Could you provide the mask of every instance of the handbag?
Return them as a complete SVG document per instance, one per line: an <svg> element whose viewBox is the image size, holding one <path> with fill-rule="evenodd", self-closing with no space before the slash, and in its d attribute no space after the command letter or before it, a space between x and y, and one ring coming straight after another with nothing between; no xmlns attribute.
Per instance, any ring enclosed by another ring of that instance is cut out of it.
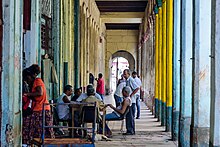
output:
<svg viewBox="0 0 220 147"><path fill-rule="evenodd" d="M26 116L32 115L33 111L32 106L32 100L31 100L26 96L21 97L23 98L23 105L22 110L23 114L22 112L23 116L24 117L28 117Z"/></svg>

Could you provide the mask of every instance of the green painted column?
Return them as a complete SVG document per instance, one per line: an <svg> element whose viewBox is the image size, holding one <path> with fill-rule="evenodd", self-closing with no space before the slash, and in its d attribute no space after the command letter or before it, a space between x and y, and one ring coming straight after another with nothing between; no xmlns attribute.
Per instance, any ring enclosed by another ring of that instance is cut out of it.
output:
<svg viewBox="0 0 220 147"><path fill-rule="evenodd" d="M74 65L75 63L74 68L74 74L75 72L74 79L74 87L75 89L79 87L79 74L80 70L79 66L80 58L80 41L79 37L80 33L79 24L80 20L79 22L80 14L80 5L79 0L74 0Z"/></svg>
<svg viewBox="0 0 220 147"><path fill-rule="evenodd" d="M58 78L59 80L60 74L60 67L59 69L60 64L59 60L60 52L60 11L61 13L60 5L61 1L59 0L53 0L53 7L52 24L52 32L53 30L52 37L52 47L54 50L54 64ZM55 84L54 82L53 87L53 98L54 98L58 97L60 93L59 92L59 84L60 82L59 82Z"/></svg>

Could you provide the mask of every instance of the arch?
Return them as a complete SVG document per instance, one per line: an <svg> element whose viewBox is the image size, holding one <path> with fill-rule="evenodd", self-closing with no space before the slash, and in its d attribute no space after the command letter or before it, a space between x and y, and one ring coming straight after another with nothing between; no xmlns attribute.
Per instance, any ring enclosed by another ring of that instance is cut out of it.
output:
<svg viewBox="0 0 220 147"><path fill-rule="evenodd" d="M132 54L128 52L123 50L120 50L112 54L112 61L115 59L113 58L122 57L128 60L129 64L129 69L132 71L136 70L135 69L135 60Z"/></svg>

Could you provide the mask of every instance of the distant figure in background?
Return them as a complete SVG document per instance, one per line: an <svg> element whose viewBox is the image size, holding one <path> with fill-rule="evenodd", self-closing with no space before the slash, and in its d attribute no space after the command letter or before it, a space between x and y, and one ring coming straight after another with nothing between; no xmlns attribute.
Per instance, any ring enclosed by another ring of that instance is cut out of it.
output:
<svg viewBox="0 0 220 147"><path fill-rule="evenodd" d="M89 73L89 84L95 85L94 84L94 79L95 79L92 73Z"/></svg>
<svg viewBox="0 0 220 147"><path fill-rule="evenodd" d="M137 77L137 72L134 71L132 74L132 76L136 83L139 87L139 89L137 93L135 94L136 98L136 100L137 114L136 119L139 119L140 117L140 96L141 92L140 94L142 84L141 80Z"/></svg>
<svg viewBox="0 0 220 147"><path fill-rule="evenodd" d="M122 74L122 77L119 81L116 89L114 94L115 104L116 102L116 107L120 106L120 104L121 104L123 100L122 89L126 86L126 82Z"/></svg>
<svg viewBox="0 0 220 147"><path fill-rule="evenodd" d="M126 80L123 75L124 74L122 74L120 79L118 80L117 85L117 86L122 82L126 82Z"/></svg>
<svg viewBox="0 0 220 147"><path fill-rule="evenodd" d="M76 101L82 93L82 87L75 89L74 94L74 95L71 99L71 101Z"/></svg>
<svg viewBox="0 0 220 147"><path fill-rule="evenodd" d="M101 97L103 101L104 92L105 94L104 85L104 81L102 73L99 73L98 75L98 79L96 79L97 81L96 93L97 92Z"/></svg>

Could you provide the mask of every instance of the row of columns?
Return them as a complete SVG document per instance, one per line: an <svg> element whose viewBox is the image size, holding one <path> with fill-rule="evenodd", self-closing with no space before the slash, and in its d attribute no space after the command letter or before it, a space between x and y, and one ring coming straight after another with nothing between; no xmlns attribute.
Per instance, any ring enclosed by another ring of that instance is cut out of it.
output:
<svg viewBox="0 0 220 147"><path fill-rule="evenodd" d="M163 0L158 2L158 12L156 9L155 24L156 22L155 29L155 115L161 123L162 126L166 126L166 131L171 131L172 123L172 60L173 46L172 48L173 40L173 25L172 27L173 21L173 13L172 4L173 4L172 0Z"/></svg>
<svg viewBox="0 0 220 147"><path fill-rule="evenodd" d="M219 21L220 17L217 15L220 10L220 2L213 0L193 1L189 0L181 1L164 0L157 3L158 11L155 9L156 14L155 41L156 46L155 47L155 83L155 115L161 123L162 126L166 126L166 131L171 131L172 126L172 138L179 141L179 146L220 146L220 132L219 125L220 103L219 93L217 87L219 87L219 77L220 61L218 47L220 42L219 27L220 26Z"/></svg>

